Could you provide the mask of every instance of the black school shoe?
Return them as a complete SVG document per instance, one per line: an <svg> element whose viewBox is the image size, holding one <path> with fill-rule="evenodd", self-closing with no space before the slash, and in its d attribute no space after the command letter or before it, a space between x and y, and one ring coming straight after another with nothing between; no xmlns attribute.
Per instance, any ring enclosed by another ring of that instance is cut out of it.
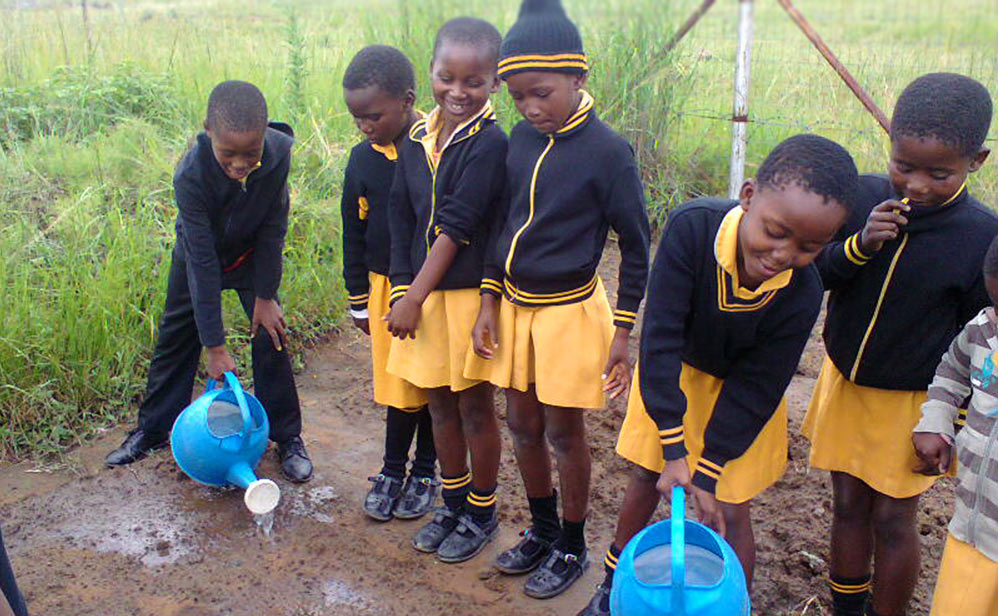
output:
<svg viewBox="0 0 998 616"><path fill-rule="evenodd" d="M578 579L583 575L589 564L587 550L584 549L581 555L568 554L554 547L544 562L527 580L524 587L524 593L533 598L544 599L555 597L565 591Z"/></svg>
<svg viewBox="0 0 998 616"><path fill-rule="evenodd" d="M494 563L495 568L504 573L513 575L527 573L537 568L549 555L552 543L535 535L529 528L519 533L523 538L517 545L499 554Z"/></svg>
<svg viewBox="0 0 998 616"><path fill-rule="evenodd" d="M313 473L313 466L300 436L293 436L278 444L278 455L284 475L294 483L303 483L309 481Z"/></svg>
<svg viewBox="0 0 998 616"><path fill-rule="evenodd" d="M476 555L497 535L499 528L498 520L495 512L489 521L480 524L468 513L460 515L457 527L447 536L437 549L437 558L444 563L457 563L471 559Z"/></svg>
<svg viewBox="0 0 998 616"><path fill-rule="evenodd" d="M394 517L401 519L417 519L429 512L433 507L440 482L433 477L416 477L410 475L406 481L394 510Z"/></svg>
<svg viewBox="0 0 998 616"><path fill-rule="evenodd" d="M609 607L611 589L602 583L598 585L595 593L585 608L575 616L610 616L610 605Z"/></svg>
<svg viewBox="0 0 998 616"><path fill-rule="evenodd" d="M152 452L168 446L168 438L164 436L157 437L138 428L130 431L123 443L116 449L108 454L104 461L105 465L111 467L128 465L142 459Z"/></svg>
<svg viewBox="0 0 998 616"><path fill-rule="evenodd" d="M459 514L445 506L437 508L431 521L423 526L413 537L412 544L416 550L427 553L436 552L441 544L452 532L457 527Z"/></svg>
<svg viewBox="0 0 998 616"><path fill-rule="evenodd" d="M374 484L366 496L363 508L368 516L379 521L387 521L393 518L393 513L402 491L402 483L401 479L380 474L367 479Z"/></svg>

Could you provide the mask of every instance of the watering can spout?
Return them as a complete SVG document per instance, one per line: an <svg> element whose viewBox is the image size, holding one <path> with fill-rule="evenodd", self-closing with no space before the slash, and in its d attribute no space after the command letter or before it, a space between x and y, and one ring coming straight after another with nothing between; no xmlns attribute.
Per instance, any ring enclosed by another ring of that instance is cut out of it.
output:
<svg viewBox="0 0 998 616"><path fill-rule="evenodd" d="M227 481L244 489L244 503L253 514L266 514L276 508L280 498L280 489L274 482L268 479L259 480L246 462L241 461L234 464L227 473Z"/></svg>

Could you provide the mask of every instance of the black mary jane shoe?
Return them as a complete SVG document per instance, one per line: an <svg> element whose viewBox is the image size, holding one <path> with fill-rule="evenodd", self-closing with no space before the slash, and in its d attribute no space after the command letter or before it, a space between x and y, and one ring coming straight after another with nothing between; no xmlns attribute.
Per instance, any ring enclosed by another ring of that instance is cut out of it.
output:
<svg viewBox="0 0 998 616"><path fill-rule="evenodd" d="M418 519L433 509L440 482L434 478L409 476L402 490L394 512L395 517L399 519Z"/></svg>
<svg viewBox="0 0 998 616"><path fill-rule="evenodd" d="M416 550L427 553L436 552L441 544L453 531L458 525L459 514L445 506L435 509L433 519L417 531L412 540L412 545Z"/></svg>
<svg viewBox="0 0 998 616"><path fill-rule="evenodd" d="M471 559L476 555L498 534L499 526L498 519L494 513L489 521L481 523L477 521L470 515L466 513L460 516L457 526L438 547L437 556L440 561L446 563L458 563Z"/></svg>
<svg viewBox="0 0 998 616"><path fill-rule="evenodd" d="M528 573L537 568L549 555L551 548L551 542L539 537L533 533L531 529L527 529L520 532L522 538L515 546L500 553L495 560L494 567L503 573L513 575Z"/></svg>
<svg viewBox="0 0 998 616"><path fill-rule="evenodd" d="M545 561L527 580L524 587L524 593L533 598L546 599L554 597L564 592L578 579L583 575L589 564L587 550L583 550L581 555L566 553L557 548L553 548Z"/></svg>
<svg viewBox="0 0 998 616"><path fill-rule="evenodd" d="M380 474L367 479L374 484L365 497L363 509L368 516L379 521L387 521L393 519L393 512L399 499L402 488L402 483L400 479Z"/></svg>
<svg viewBox="0 0 998 616"><path fill-rule="evenodd" d="M575 616L610 616L611 613L609 605L611 589L602 583L597 586L596 591L585 608Z"/></svg>

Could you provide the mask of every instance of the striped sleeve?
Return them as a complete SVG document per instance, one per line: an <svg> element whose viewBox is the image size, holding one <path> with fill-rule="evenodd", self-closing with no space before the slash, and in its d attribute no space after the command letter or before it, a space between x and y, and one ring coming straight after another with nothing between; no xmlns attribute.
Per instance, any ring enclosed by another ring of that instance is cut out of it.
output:
<svg viewBox="0 0 998 616"><path fill-rule="evenodd" d="M502 281L495 278L487 277L482 279L480 287L480 292L490 294L498 298L502 297L503 290Z"/></svg>
<svg viewBox="0 0 998 616"><path fill-rule="evenodd" d="M955 436L955 425L959 422L961 414L960 408L972 393L972 386L970 377L973 346L977 344L987 345L981 326L988 318L983 310L960 333L953 341L938 366L933 379L929 387L927 400L923 405L921 419L913 431L947 435L951 438ZM992 354L988 353L989 361Z"/></svg>

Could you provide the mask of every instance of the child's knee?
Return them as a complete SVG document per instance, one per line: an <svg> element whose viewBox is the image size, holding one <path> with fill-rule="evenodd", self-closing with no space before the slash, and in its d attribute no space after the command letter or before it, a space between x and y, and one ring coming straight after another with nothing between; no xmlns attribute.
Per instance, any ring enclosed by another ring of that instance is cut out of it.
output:
<svg viewBox="0 0 998 616"><path fill-rule="evenodd" d="M877 540L888 545L896 545L917 538L915 519L915 514L918 505L914 507L901 503L874 507L872 515L872 523Z"/></svg>
<svg viewBox="0 0 998 616"><path fill-rule="evenodd" d="M528 413L518 413L507 409L507 423L513 438L517 445L543 445L544 441L544 432L545 428L543 420L538 416Z"/></svg>
<svg viewBox="0 0 998 616"><path fill-rule="evenodd" d="M869 523L872 515L872 508L869 496L858 490L845 489L833 491L833 513L837 521L848 523Z"/></svg>
<svg viewBox="0 0 998 616"><path fill-rule="evenodd" d="M587 449L585 426L580 415L561 415L557 419L548 422L546 428L547 438L557 455L562 456L578 455Z"/></svg>

